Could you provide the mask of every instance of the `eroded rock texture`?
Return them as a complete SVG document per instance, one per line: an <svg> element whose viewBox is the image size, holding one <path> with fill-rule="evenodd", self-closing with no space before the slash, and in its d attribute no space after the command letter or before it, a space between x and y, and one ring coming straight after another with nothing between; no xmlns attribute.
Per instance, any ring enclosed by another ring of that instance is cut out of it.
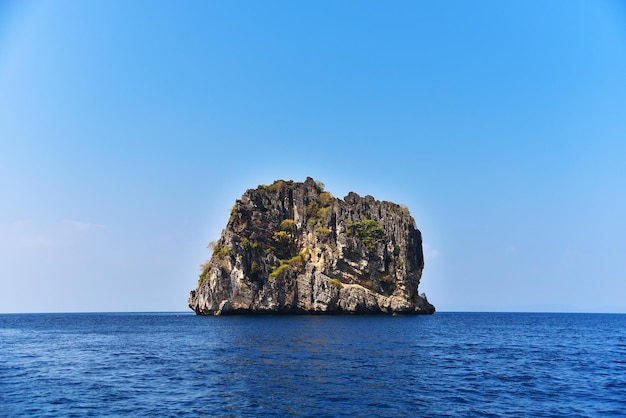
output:
<svg viewBox="0 0 626 418"><path fill-rule="evenodd" d="M343 200L335 198L311 178L302 183L280 180L271 185L248 190L234 205L229 221L214 249L212 257L204 266L196 289L191 291L188 304L197 314L274 313L433 313L436 308L417 292L424 264L421 234L407 208L394 203L376 200L370 196L361 197L352 191Z"/></svg>

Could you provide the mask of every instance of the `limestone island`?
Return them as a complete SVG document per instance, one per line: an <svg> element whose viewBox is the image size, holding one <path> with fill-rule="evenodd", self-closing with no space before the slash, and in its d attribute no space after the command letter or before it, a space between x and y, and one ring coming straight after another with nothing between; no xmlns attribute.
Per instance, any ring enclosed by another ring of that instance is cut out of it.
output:
<svg viewBox="0 0 626 418"><path fill-rule="evenodd" d="M357 314L372 313L433 314L435 308L418 289L424 265L421 234L407 208L391 202L376 200L371 196L362 197L352 191L342 200L325 191L323 184L309 177L303 182L279 180L268 186L264 185L246 191L233 207L228 223L214 247L212 256L202 267L197 289L190 291L188 306L199 315L252 314Z"/></svg>

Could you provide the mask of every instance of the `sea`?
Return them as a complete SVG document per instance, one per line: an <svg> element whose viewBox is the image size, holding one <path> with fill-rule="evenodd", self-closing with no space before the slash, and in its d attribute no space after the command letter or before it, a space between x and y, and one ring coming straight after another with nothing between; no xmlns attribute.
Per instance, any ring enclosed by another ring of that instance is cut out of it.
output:
<svg viewBox="0 0 626 418"><path fill-rule="evenodd" d="M351 417L626 417L626 314L497 313L437 313L431 316L235 316L205 317L187 313L128 313L0 314L0 417L106 417L121 416L258 417L262 416Z"/></svg>

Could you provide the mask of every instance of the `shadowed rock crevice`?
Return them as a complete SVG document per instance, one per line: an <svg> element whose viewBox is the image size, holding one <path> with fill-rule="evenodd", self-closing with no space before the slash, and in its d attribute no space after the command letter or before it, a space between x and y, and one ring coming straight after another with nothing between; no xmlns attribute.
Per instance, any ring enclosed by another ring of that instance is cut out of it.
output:
<svg viewBox="0 0 626 418"><path fill-rule="evenodd" d="M308 177L304 183L279 180L269 186L263 185L245 192L233 207L228 223L214 249L211 259L203 265L197 289L191 291L188 304L199 315L270 313L337 313L433 313L435 309L418 290L424 263L421 234L407 208L394 203L376 200L371 196L362 197L352 191L342 200L323 190L322 184Z"/></svg>

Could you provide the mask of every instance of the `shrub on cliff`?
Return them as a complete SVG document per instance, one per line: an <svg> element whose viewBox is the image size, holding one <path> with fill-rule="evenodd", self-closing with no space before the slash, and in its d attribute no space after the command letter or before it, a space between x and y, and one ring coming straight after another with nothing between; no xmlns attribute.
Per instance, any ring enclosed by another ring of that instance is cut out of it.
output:
<svg viewBox="0 0 626 418"><path fill-rule="evenodd" d="M365 245L368 251L372 251L376 243L383 238L384 233L380 223L372 219L366 219L355 223L348 221L346 223L346 234L349 236L355 236Z"/></svg>

